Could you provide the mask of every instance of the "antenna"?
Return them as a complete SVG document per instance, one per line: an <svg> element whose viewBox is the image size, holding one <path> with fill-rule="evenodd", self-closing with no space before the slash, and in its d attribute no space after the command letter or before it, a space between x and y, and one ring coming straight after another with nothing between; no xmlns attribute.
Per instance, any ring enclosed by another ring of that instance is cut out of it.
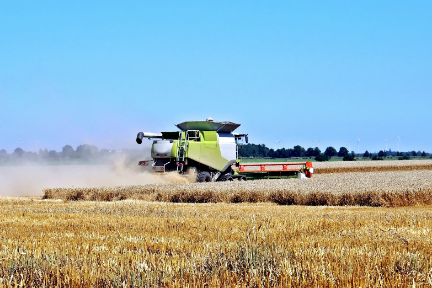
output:
<svg viewBox="0 0 432 288"><path fill-rule="evenodd" d="M400 139L398 135L398 142L397 140L398 148L398 153L400 153L399 147Z"/></svg>
<svg viewBox="0 0 432 288"><path fill-rule="evenodd" d="M280 149L280 141L282 140L276 140L276 143L279 143L278 147L277 145L278 149Z"/></svg>

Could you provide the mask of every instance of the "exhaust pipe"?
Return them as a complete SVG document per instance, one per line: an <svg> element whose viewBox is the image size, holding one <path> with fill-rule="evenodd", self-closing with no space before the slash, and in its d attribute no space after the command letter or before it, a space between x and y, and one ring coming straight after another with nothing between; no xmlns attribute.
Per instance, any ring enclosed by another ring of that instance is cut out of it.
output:
<svg viewBox="0 0 432 288"><path fill-rule="evenodd" d="M139 132L137 135L136 142L139 144L143 143L142 142L143 137L144 139L144 134L143 132Z"/></svg>

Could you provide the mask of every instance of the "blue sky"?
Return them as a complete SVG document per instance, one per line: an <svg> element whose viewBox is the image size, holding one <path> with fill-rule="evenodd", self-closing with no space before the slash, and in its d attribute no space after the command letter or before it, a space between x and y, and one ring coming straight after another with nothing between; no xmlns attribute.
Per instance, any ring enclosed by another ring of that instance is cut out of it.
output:
<svg viewBox="0 0 432 288"><path fill-rule="evenodd" d="M276 140L281 140L280 147L290 147L299 144L305 147L320 145L321 150L331 145L337 148L351 145L351 150L357 150L357 139L361 139L359 152L383 150L388 139L388 149L397 150L397 136L401 139L400 150L432 150L431 118L432 64L432 2L428 1L115 1L1 1L0 9L0 147L10 152L18 146L30 151L42 148L60 150L66 143L75 146L86 143L109 149L139 148L134 141L137 131L175 131L174 124L189 120L202 120L210 116L216 120L242 123L238 132L248 133L251 143L263 143L274 149Z"/></svg>

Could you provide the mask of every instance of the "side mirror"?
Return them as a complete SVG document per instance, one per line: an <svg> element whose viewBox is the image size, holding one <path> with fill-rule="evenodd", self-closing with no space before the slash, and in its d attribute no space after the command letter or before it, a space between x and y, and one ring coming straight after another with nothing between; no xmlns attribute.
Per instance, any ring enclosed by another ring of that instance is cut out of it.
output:
<svg viewBox="0 0 432 288"><path fill-rule="evenodd" d="M248 145L248 136L246 134L245 139L245 141Z"/></svg>

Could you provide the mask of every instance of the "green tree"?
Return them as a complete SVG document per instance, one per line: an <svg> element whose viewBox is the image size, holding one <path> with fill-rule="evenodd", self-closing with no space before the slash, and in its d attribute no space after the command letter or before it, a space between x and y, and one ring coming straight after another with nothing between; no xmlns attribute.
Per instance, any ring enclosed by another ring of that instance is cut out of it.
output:
<svg viewBox="0 0 432 288"><path fill-rule="evenodd" d="M367 149L363 155L364 158L369 158L370 157L370 153L368 151Z"/></svg>
<svg viewBox="0 0 432 288"><path fill-rule="evenodd" d="M352 154L348 154L343 157L343 161L356 161L354 152L350 153Z"/></svg>
<svg viewBox="0 0 432 288"><path fill-rule="evenodd" d="M71 145L65 145L62 149L62 157L69 157L67 158L73 157L73 155L75 152Z"/></svg>
<svg viewBox="0 0 432 288"><path fill-rule="evenodd" d="M299 145L297 145L293 147L293 155L291 156L296 157L304 157L306 153L305 149Z"/></svg>
<svg viewBox="0 0 432 288"><path fill-rule="evenodd" d="M262 145L258 145L258 149L259 155L257 156L262 157L267 157L269 150L270 149L266 147L265 144L260 144Z"/></svg>
<svg viewBox="0 0 432 288"><path fill-rule="evenodd" d="M379 157L381 158L385 156L385 154L381 149L378 154L378 158Z"/></svg>
<svg viewBox="0 0 432 288"><path fill-rule="evenodd" d="M330 158L338 154L337 153L337 152L335 148L331 146L329 147L327 147L324 153L324 155L328 156Z"/></svg>
<svg viewBox="0 0 432 288"><path fill-rule="evenodd" d="M53 159L57 159L58 157L58 153L54 150L50 150L52 151L49 151L48 157Z"/></svg>
<svg viewBox="0 0 432 288"><path fill-rule="evenodd" d="M314 156L319 156L321 154L321 150L317 147L315 147L314 150Z"/></svg>
<svg viewBox="0 0 432 288"><path fill-rule="evenodd" d="M305 154L308 158L309 157L315 156L315 153L314 148L311 147L307 149Z"/></svg>
<svg viewBox="0 0 432 288"><path fill-rule="evenodd" d="M328 160L330 159L327 155L323 154L319 154L316 158L315 156L315 160L319 162L329 161Z"/></svg>
<svg viewBox="0 0 432 288"><path fill-rule="evenodd" d="M421 155L421 157L426 157L427 156L425 151L423 151Z"/></svg>
<svg viewBox="0 0 432 288"><path fill-rule="evenodd" d="M349 153L348 149L345 147L341 147L338 153L339 158L340 157L344 157L348 155Z"/></svg>
<svg viewBox="0 0 432 288"><path fill-rule="evenodd" d="M18 157L22 157L24 153L24 150L21 148L16 148L13 153L13 155Z"/></svg>

